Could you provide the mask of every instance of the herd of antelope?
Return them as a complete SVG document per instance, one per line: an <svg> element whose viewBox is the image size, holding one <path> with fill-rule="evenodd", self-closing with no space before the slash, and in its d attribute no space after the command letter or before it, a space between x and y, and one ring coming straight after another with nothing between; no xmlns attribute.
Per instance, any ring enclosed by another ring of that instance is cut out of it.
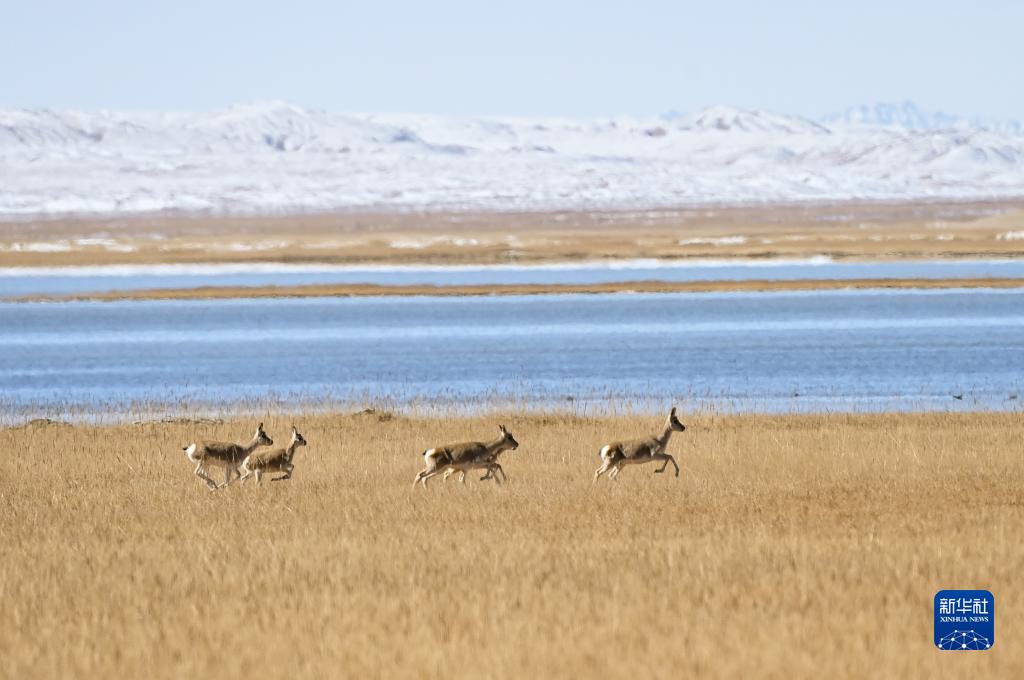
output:
<svg viewBox="0 0 1024 680"><path fill-rule="evenodd" d="M243 484L251 475L261 484L263 474L283 472L271 481L290 480L295 467L294 462L296 450L308 443L293 425L288 446L264 452L256 449L272 446L274 442L266 433L261 422L251 441L245 444L210 441L197 441L183 448L188 459L196 464L194 472L213 491L228 485L237 478ZM498 484L507 478L498 460L503 452L518 449L519 443L504 425L499 425L500 437L488 442L467 442L429 448L422 453L426 467L413 479L413 488L419 482L425 489L428 479L443 473L443 481L458 471L462 483L470 470L485 470L481 480L492 479ZM651 436L612 442L600 449L601 466L595 472L594 483L604 474L614 481L624 466L653 462L663 463L654 473L663 473L671 462L678 478L680 470L674 458L666 450L672 433L685 431L685 426L678 419L673 406L661 430ZM226 480L219 485L208 475L208 465L224 467Z"/></svg>

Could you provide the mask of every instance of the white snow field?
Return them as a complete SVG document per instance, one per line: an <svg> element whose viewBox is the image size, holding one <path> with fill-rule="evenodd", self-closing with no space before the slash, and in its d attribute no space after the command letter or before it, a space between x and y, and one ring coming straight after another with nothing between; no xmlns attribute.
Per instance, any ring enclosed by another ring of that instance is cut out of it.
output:
<svg viewBox="0 0 1024 680"><path fill-rule="evenodd" d="M940 114L923 114L911 105L853 109L817 122L802 117L716 106L693 114L590 120L485 117L467 118L396 114L336 114L274 102L236 106L214 113L96 112L0 108L0 218L46 215L93 215L160 212L267 213L344 210L513 210L650 208L687 205L852 200L978 199L1024 197L1024 134L1019 123L992 124Z"/></svg>

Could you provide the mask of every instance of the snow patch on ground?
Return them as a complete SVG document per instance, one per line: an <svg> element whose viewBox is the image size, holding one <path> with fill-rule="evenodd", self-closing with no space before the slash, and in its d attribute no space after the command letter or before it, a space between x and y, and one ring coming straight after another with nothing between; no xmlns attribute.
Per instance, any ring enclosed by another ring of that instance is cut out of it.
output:
<svg viewBox="0 0 1024 680"><path fill-rule="evenodd" d="M46 253L69 252L73 249L69 242L65 241L59 241L57 242L42 242L14 243L3 248L9 252L25 252Z"/></svg>
<svg viewBox="0 0 1024 680"><path fill-rule="evenodd" d="M100 238L82 238L80 239L37 242L18 242L7 244L0 244L0 252L24 252L47 253L69 252L97 248L112 252L136 252L136 247L112 239Z"/></svg>
<svg viewBox="0 0 1024 680"><path fill-rule="evenodd" d="M693 238L679 240L678 245L711 245L715 246L742 245L748 241L747 236L729 236L725 237Z"/></svg>
<svg viewBox="0 0 1024 680"><path fill-rule="evenodd" d="M396 239L389 242L389 246L393 249L422 249L443 244L453 245L457 247L472 247L481 244L478 239L471 238L453 237L442 236L440 237L418 238L410 238Z"/></svg>

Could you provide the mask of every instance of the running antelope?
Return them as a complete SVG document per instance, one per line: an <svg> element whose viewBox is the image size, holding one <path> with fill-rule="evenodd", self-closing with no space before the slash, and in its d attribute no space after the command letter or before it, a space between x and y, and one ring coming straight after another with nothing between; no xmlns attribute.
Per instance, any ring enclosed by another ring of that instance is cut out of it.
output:
<svg viewBox="0 0 1024 680"><path fill-rule="evenodd" d="M498 458L503 450L494 453L489 457L489 461L480 461L479 468L487 470L486 474L480 477L481 481L497 477L500 473L500 478L496 481L507 481L507 476L501 466L498 462ZM442 480L446 482L450 476L456 472L455 468L449 467L443 475ZM459 469L459 482L464 484L466 476L466 469ZM489 466L488 462L494 464Z"/></svg>
<svg viewBox="0 0 1024 680"><path fill-rule="evenodd" d="M306 446L307 442L293 424L291 439L287 447L267 452L251 453L244 460L241 466L242 474L239 479L243 485L250 476L255 475L257 484L261 483L262 474L273 472L282 472L286 474L271 479L271 481L280 481L290 479L294 469L293 458L298 447Z"/></svg>
<svg viewBox="0 0 1024 680"><path fill-rule="evenodd" d="M600 454L602 465L595 473L594 482L603 474L607 472L610 479L615 479L625 465L646 463L654 461L663 461L663 465L654 473L663 473L670 461L675 469L675 476L679 477L679 467L673 457L665 451L673 431L684 432L685 426L676 418L676 408L673 407L660 433L647 437L610 443L601 449Z"/></svg>
<svg viewBox="0 0 1024 680"><path fill-rule="evenodd" d="M479 469L487 469L486 474L480 477L480 481L495 478L497 482L507 481L507 476L503 469L498 461L499 456L507 449L495 450L486 460L479 461L475 467ZM449 467L445 472L442 481L447 481L449 477L457 471L454 467ZM467 468L463 469L459 469L459 482L464 484L467 470L473 468ZM496 477L500 474L500 478Z"/></svg>
<svg viewBox="0 0 1024 680"><path fill-rule="evenodd" d="M468 442L427 449L423 452L426 468L417 475L413 483L413 488L419 481L425 489L429 478L450 470L463 472L474 469L486 469L493 477L498 485L502 482L494 471L501 468L496 459L499 454L506 450L516 450L518 443L513 436L503 425L499 425L500 437L490 442Z"/></svg>
<svg viewBox="0 0 1024 680"><path fill-rule="evenodd" d="M188 459L197 464L194 473L208 484L211 490L215 490L219 487L208 475L206 471L207 464L219 465L225 468L226 478L223 487L231 481L233 472L239 476L238 467L245 459L249 455L259 447L273 445L273 441L265 432L261 421L251 441L247 445L212 441L201 441L195 442L183 448Z"/></svg>

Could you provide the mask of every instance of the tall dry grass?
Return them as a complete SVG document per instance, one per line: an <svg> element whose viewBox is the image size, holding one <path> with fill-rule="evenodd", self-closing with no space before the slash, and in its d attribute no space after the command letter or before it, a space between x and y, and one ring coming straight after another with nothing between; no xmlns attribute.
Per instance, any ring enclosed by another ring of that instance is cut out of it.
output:
<svg viewBox="0 0 1024 680"><path fill-rule="evenodd" d="M669 445L683 469L681 478L652 474L654 466L627 467L617 482L590 483L605 440L655 430L661 418L631 417L588 419L558 416L416 420L322 415L297 422L311 447L299 451L294 480L208 492L179 449L196 436L245 440L256 421L236 420L217 425L34 426L0 431L0 677L690 677L911 677L1024 675L1021 414L698 417ZM428 490L409 490L425 447L450 440L491 437L501 419L522 444L502 459L510 483L431 481ZM985 653L939 652L932 644L932 599L938 588L989 588L996 596L996 645ZM292 420L266 415L268 432L284 441Z"/></svg>

